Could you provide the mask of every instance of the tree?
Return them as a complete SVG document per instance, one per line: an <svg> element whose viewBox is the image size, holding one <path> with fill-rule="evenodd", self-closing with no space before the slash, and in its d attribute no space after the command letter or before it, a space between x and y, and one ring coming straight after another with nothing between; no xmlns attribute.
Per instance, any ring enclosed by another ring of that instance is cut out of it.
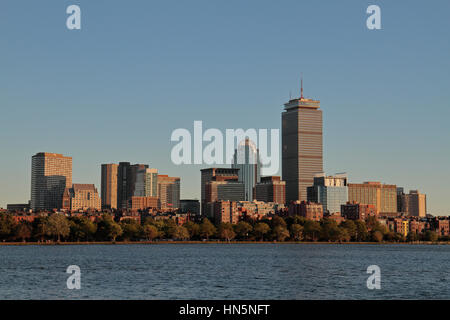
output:
<svg viewBox="0 0 450 320"><path fill-rule="evenodd" d="M282 226L282 227L286 228L287 225L286 224L285 220L279 216L274 216L272 220L272 228L274 228L278 226Z"/></svg>
<svg viewBox="0 0 450 320"><path fill-rule="evenodd" d="M43 241L49 232L48 227L48 217L46 216L41 216L34 219L32 224L33 228L33 236L41 241Z"/></svg>
<svg viewBox="0 0 450 320"><path fill-rule="evenodd" d="M383 234L379 231L377 230L373 232L371 236L372 236L372 241L378 242L382 242L383 240Z"/></svg>
<svg viewBox="0 0 450 320"><path fill-rule="evenodd" d="M261 223L257 223L254 228L254 232L256 237L261 239L262 242L264 239L264 235L271 231L269 225L263 222L259 222Z"/></svg>
<svg viewBox="0 0 450 320"><path fill-rule="evenodd" d="M212 223L206 218L205 218L200 226L200 235L208 240L210 239L208 238L216 233L216 229Z"/></svg>
<svg viewBox="0 0 450 320"><path fill-rule="evenodd" d="M23 222L18 223L15 228L14 235L15 239L20 239L24 242L31 237L32 233L32 229L31 225L27 222L25 221L21 221Z"/></svg>
<svg viewBox="0 0 450 320"><path fill-rule="evenodd" d="M143 234L145 235L146 239L152 241L159 236L159 232L157 228L154 225L150 224L146 224L143 228Z"/></svg>
<svg viewBox="0 0 450 320"><path fill-rule="evenodd" d="M184 240L189 239L189 233L187 229L185 227L181 226L175 226L174 228L173 235L173 239L180 240Z"/></svg>
<svg viewBox="0 0 450 320"><path fill-rule="evenodd" d="M6 240L10 238L13 234L16 224L14 218L9 214L5 213L1 213L0 216L0 239L2 240Z"/></svg>
<svg viewBox="0 0 450 320"><path fill-rule="evenodd" d="M318 238L321 232L321 227L319 223L317 221L307 220L304 225L304 234L306 239L313 241L317 241Z"/></svg>
<svg viewBox="0 0 450 320"><path fill-rule="evenodd" d="M70 219L70 237L74 240L79 241L82 239L89 241L95 235L97 228L96 224L87 217L83 216L75 216Z"/></svg>
<svg viewBox="0 0 450 320"><path fill-rule="evenodd" d="M70 233L70 225L68 220L65 215L59 213L55 213L50 216L47 221L47 235L50 236L57 237L57 241L60 242L61 237L67 237Z"/></svg>
<svg viewBox="0 0 450 320"><path fill-rule="evenodd" d="M98 237L102 240L110 240L115 241L118 236L122 235L123 231L120 225L114 221L112 217L109 215L103 215L97 225L97 233Z"/></svg>
<svg viewBox="0 0 450 320"><path fill-rule="evenodd" d="M183 226L187 229L189 233L190 239L193 239L199 236L200 230L200 226L197 224L191 221L187 221Z"/></svg>
<svg viewBox="0 0 450 320"><path fill-rule="evenodd" d="M356 230L355 239L357 241L366 241L369 235L367 229L365 222L360 220L355 220L354 222L356 226Z"/></svg>
<svg viewBox="0 0 450 320"><path fill-rule="evenodd" d="M413 232L409 232L407 236L407 241L412 242L418 241L419 239L418 235L416 234L418 233Z"/></svg>
<svg viewBox="0 0 450 320"><path fill-rule="evenodd" d="M276 241L283 241L291 235L289 233L285 226L279 225L275 227L274 226L273 233L274 237L278 240Z"/></svg>
<svg viewBox="0 0 450 320"><path fill-rule="evenodd" d="M339 241L348 242L352 239L351 238L350 234L347 229L346 229L342 227L338 227L339 231Z"/></svg>
<svg viewBox="0 0 450 320"><path fill-rule="evenodd" d="M438 239L438 234L436 232L429 230L427 230L424 235L425 240L427 241L436 242Z"/></svg>
<svg viewBox="0 0 450 320"><path fill-rule="evenodd" d="M327 219L325 219L323 223L320 235L321 238L326 241L340 241L341 237L341 232L337 225L336 221Z"/></svg>
<svg viewBox="0 0 450 320"><path fill-rule="evenodd" d="M229 242L236 236L236 234L233 229L233 225L230 223L221 223L219 227L219 237Z"/></svg>
<svg viewBox="0 0 450 320"><path fill-rule="evenodd" d="M242 239L246 239L251 232L252 232L253 228L249 223L244 221L240 221L235 225L234 229L238 237Z"/></svg>
<svg viewBox="0 0 450 320"><path fill-rule="evenodd" d="M290 230L290 232L291 238L295 240L296 241L301 241L303 238L303 231L304 227L299 224L292 224Z"/></svg>
<svg viewBox="0 0 450 320"><path fill-rule="evenodd" d="M348 232L348 234L352 240L355 240L357 232L357 229L356 225L353 220L344 220L339 226Z"/></svg>
<svg viewBox="0 0 450 320"><path fill-rule="evenodd" d="M129 219L125 219L120 222L120 227L121 227L123 231L121 237L125 240L132 240L137 239L141 236L142 230L140 224L136 220L127 218Z"/></svg>

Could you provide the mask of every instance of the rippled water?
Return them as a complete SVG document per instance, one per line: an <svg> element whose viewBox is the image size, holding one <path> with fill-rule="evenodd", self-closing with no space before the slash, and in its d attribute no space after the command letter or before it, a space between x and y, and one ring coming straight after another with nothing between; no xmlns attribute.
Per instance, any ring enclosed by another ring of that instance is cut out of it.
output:
<svg viewBox="0 0 450 320"><path fill-rule="evenodd" d="M0 299L392 299L450 299L450 276L449 272L450 246L424 245L357 245L307 244L162 244L158 245L84 245L62 246L0 246ZM67 277L66 268L70 265L78 265L81 269L81 290L69 290L66 286ZM381 290L367 290L366 281L369 276L366 272L367 267L374 264L381 268Z"/></svg>

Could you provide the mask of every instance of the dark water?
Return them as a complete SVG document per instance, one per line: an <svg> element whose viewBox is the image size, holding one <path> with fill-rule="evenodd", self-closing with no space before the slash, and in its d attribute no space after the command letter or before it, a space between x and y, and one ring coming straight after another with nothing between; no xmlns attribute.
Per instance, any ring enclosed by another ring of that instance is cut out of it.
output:
<svg viewBox="0 0 450 320"><path fill-rule="evenodd" d="M278 244L168 244L164 245L90 245L68 246L0 246L0 299L393 299L450 299L450 246L410 245L332 245ZM68 265L78 265L81 269L81 290L67 290L66 281L70 275L65 272ZM378 265L381 270L381 290L369 290L365 284L369 276L366 272L368 265Z"/></svg>

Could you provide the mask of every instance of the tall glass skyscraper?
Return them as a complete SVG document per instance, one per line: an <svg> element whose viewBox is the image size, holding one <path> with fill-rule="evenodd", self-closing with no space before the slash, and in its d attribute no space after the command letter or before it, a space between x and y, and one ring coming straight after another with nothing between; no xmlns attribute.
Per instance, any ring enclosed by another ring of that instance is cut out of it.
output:
<svg viewBox="0 0 450 320"><path fill-rule="evenodd" d="M259 151L254 143L250 139L246 138L246 139L240 142L235 152L233 161L232 168L239 169L238 176L238 181L244 183L245 187L245 201L253 201L253 193L255 185L260 182L260 170L259 155Z"/></svg>

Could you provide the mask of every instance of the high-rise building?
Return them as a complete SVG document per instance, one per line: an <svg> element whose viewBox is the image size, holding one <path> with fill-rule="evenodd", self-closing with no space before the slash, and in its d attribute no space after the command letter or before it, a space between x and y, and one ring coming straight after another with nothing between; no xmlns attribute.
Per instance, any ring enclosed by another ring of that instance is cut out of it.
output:
<svg viewBox="0 0 450 320"><path fill-rule="evenodd" d="M347 175L345 174L337 174L334 176L326 176L323 174L319 174L314 177L314 185L307 188L307 197L309 201L322 204L323 206L324 213L330 214L339 213L341 212L341 205L346 204L348 200Z"/></svg>
<svg viewBox="0 0 450 320"><path fill-rule="evenodd" d="M321 101L303 98L303 85L299 99L292 99L286 104L282 116L282 178L286 183L286 201L289 202L298 200L303 201L307 201L307 187L313 185L313 178L315 174L323 172L323 153L322 130L322 111L319 110Z"/></svg>
<svg viewBox="0 0 450 320"><path fill-rule="evenodd" d="M47 153L36 153L32 158L31 183L31 210L42 210L59 209L63 206L62 199L65 188L70 188L72 185L72 158L61 155L63 154Z"/></svg>
<svg viewBox="0 0 450 320"><path fill-rule="evenodd" d="M382 184L379 182L365 182L362 184L348 184L348 201L352 203L369 204L374 205L377 211L377 214L396 213L397 211L397 189L396 185L390 185Z"/></svg>
<svg viewBox="0 0 450 320"><path fill-rule="evenodd" d="M143 164L136 164L132 165L128 162L120 162L118 167L117 180L117 205L119 209L128 209L131 205L130 201L132 196L135 196L135 191L138 172L147 169L149 165Z"/></svg>
<svg viewBox="0 0 450 320"><path fill-rule="evenodd" d="M117 209L117 184L118 164L101 164L101 194L102 208L107 209Z"/></svg>
<svg viewBox="0 0 450 320"><path fill-rule="evenodd" d="M211 181L238 180L239 169L235 168L208 168L204 169L201 169L201 209L202 215L206 215L207 205L205 191L206 184Z"/></svg>
<svg viewBox="0 0 450 320"><path fill-rule="evenodd" d="M143 168L139 168L136 173L136 181L134 191L134 196L143 197L157 197L157 189L158 173L157 169Z"/></svg>
<svg viewBox="0 0 450 320"><path fill-rule="evenodd" d="M64 192L63 198L64 208L72 211L85 210L91 209L92 210L101 210L101 200L99 196L98 192L94 184L73 184L72 188L66 188Z"/></svg>
<svg viewBox="0 0 450 320"><path fill-rule="evenodd" d="M403 188L397 188L397 196L398 212L404 213L409 216L424 217L427 215L426 209L426 195L421 193L417 190L410 190L409 194L404 194Z"/></svg>
<svg viewBox="0 0 450 320"><path fill-rule="evenodd" d="M235 152L233 160L232 168L239 169L238 176L238 180L244 183L245 187L245 201L253 201L254 189L255 185L260 181L260 170L259 155L259 151L253 141L247 138L240 142Z"/></svg>
<svg viewBox="0 0 450 320"><path fill-rule="evenodd" d="M281 181L280 176L267 176L265 177L261 177L260 183L257 183L255 187L255 199L258 201L271 202L281 204L285 204L285 189L286 185L285 181Z"/></svg>
<svg viewBox="0 0 450 320"><path fill-rule="evenodd" d="M171 209L175 210L180 208L180 177L170 177L167 175L158 175L157 179L158 187L159 208L164 210Z"/></svg>

